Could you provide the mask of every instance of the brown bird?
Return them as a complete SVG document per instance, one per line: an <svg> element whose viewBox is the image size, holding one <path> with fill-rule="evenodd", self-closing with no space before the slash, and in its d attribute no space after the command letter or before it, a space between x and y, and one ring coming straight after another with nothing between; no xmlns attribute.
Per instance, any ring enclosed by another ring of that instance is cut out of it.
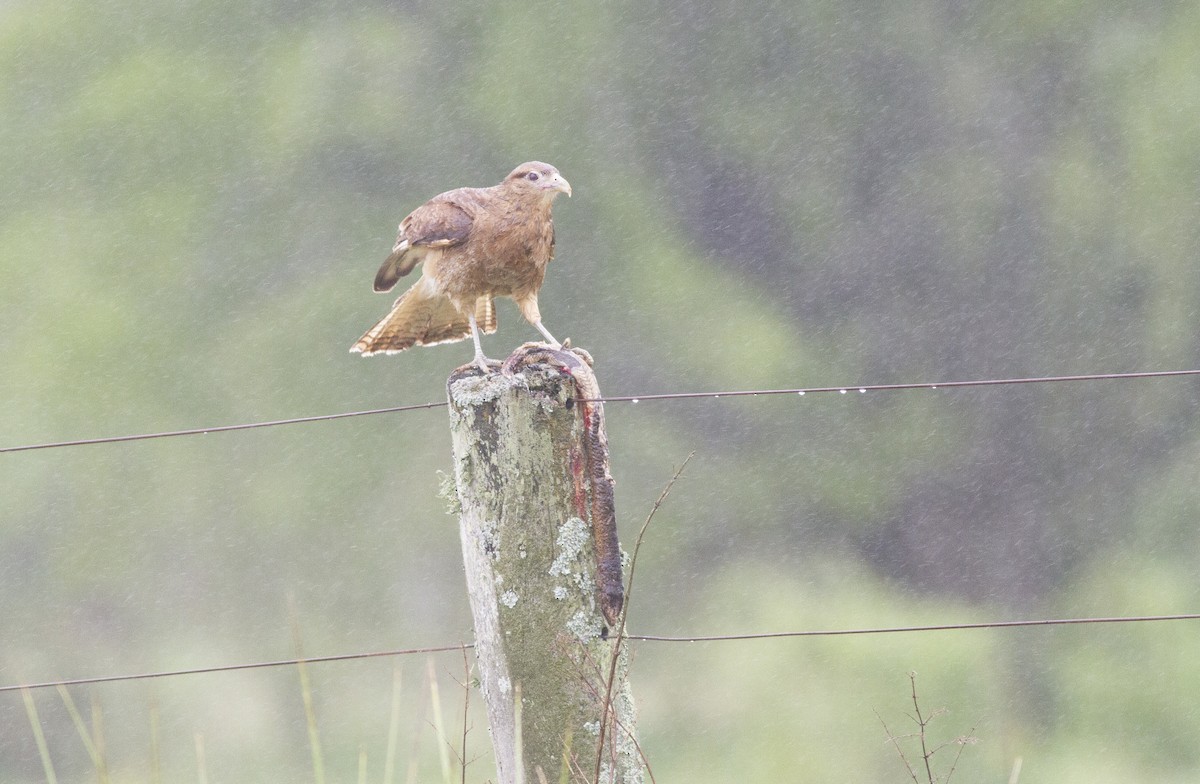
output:
<svg viewBox="0 0 1200 784"><path fill-rule="evenodd" d="M562 346L542 324L537 299L548 262L553 258L554 232L551 214L552 200L560 193L572 194L570 184L550 164L534 161L517 166L500 184L486 188L460 188L436 196L401 220L395 247L378 271L373 285L376 292L387 292L419 263L424 262L421 278L396 300L390 312L357 341L350 351L367 355L396 353L415 345L433 345L473 338L475 350L474 363L486 373L489 369L480 344L479 329L489 334L496 331L495 296L511 296L526 319L556 348Z"/></svg>

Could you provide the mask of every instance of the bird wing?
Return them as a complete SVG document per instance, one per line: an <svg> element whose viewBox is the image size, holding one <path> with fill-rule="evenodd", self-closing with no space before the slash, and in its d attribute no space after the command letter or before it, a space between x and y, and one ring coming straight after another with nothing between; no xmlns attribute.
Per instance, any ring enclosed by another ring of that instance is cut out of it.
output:
<svg viewBox="0 0 1200 784"><path fill-rule="evenodd" d="M474 221L474 216L468 208L464 199L457 198L464 189L446 193L436 197L412 212L401 222L400 233L412 246L449 247L460 244L467 239Z"/></svg>
<svg viewBox="0 0 1200 784"><path fill-rule="evenodd" d="M412 212L401 222L396 242L390 255L380 267L374 282L375 292L391 291L400 277L407 275L421 261L430 250L447 248L463 244L469 237L475 218L456 197L458 191L452 191L436 197Z"/></svg>

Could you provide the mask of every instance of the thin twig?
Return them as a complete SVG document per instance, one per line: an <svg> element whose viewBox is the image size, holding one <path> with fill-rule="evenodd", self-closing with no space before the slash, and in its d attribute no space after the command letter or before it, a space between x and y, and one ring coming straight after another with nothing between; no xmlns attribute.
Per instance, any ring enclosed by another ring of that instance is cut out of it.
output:
<svg viewBox="0 0 1200 784"><path fill-rule="evenodd" d="M617 715L616 711L612 711L611 719L619 730L632 742L638 755L645 767L652 784L656 781L648 759L638 741L634 732L624 725ZM580 676L580 684L590 699L598 699L600 695L592 678L585 673ZM589 652L584 648L583 653L586 663L591 669L595 682L603 682L601 669ZM560 784L566 784L566 778L563 778ZM563 770L563 776L566 776L567 771ZM570 735L570 728L568 728L568 738Z"/></svg>
<svg viewBox="0 0 1200 784"><path fill-rule="evenodd" d="M631 603L637 560L645 534L656 512L669 495L673 487L696 452L691 451L665 486L660 495L654 503L638 533L631 558L629 578L612 651L601 717L596 760L593 781L599 784L605 744L605 736L612 704L612 698L621 649L625 637L627 616ZM650 773L652 783L655 777Z"/></svg>
<svg viewBox="0 0 1200 784"><path fill-rule="evenodd" d="M945 777L944 781L948 784L956 769L957 765L965 746L976 741L973 734L976 727L972 727L965 736L961 736L953 741L958 747L955 757L948 772Z"/></svg>
<svg viewBox="0 0 1200 784"><path fill-rule="evenodd" d="M573 757L572 751L573 737L573 727L568 723L563 741L563 754L560 769L559 784L568 784L570 773L570 762Z"/></svg>
<svg viewBox="0 0 1200 784"><path fill-rule="evenodd" d="M919 781L902 748L899 743L899 737L893 734L882 717L877 711L873 711L883 727L888 741L892 744L914 783L919 784Z"/></svg>
<svg viewBox="0 0 1200 784"><path fill-rule="evenodd" d="M938 708L928 714L922 711L915 684L916 672L910 672L911 696L914 707L914 714L905 714L917 727L917 732L909 735L897 736L892 732L878 712L874 712L887 734L887 741L891 743L901 760L914 784L920 784L919 777L904 752L899 742L900 738L916 738L920 746L927 784L948 784L956 769L965 745L976 743L977 739L973 736L974 727L966 734L932 747L929 742L928 729L934 720L948 712L947 708ZM938 776L933 772L932 759L940 750L951 745L957 745L958 749L948 771L943 778Z"/></svg>
<svg viewBox="0 0 1200 784"><path fill-rule="evenodd" d="M936 784L931 767L931 762L932 752L928 751L926 736L926 730L928 723L922 715L915 686L915 682L916 672L910 672L909 675L911 686L911 692L916 714L916 719L919 729L919 736L923 759L929 784Z"/></svg>
<svg viewBox="0 0 1200 784"><path fill-rule="evenodd" d="M460 758L461 768L461 784L466 784L467 754L467 738L469 730L469 716L471 673L469 661L467 655L467 649L464 643L462 653L464 669L464 681L462 685L464 692L463 723L461 742L461 754Z"/></svg>

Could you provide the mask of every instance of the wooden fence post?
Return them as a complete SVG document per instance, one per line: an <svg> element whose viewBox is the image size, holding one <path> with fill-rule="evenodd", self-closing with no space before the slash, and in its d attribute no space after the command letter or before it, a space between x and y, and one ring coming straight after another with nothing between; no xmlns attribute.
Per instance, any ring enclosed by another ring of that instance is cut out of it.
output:
<svg viewBox="0 0 1200 784"><path fill-rule="evenodd" d="M631 784L643 782L642 760L634 736L634 711L623 652L612 660L621 605L621 554L617 544L601 404L576 402L600 395L585 353L528 345L517 350L499 371L484 376L470 366L459 369L447 381L463 554L475 630L475 651L496 759L499 784L537 783L539 768L546 781L559 782L566 752L572 760L570 781L591 781L599 754L602 783Z"/></svg>

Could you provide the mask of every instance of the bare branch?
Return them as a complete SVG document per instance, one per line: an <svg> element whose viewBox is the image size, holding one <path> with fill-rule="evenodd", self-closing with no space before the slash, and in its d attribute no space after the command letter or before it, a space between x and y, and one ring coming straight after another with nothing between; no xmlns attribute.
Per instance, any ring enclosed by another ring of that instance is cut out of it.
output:
<svg viewBox="0 0 1200 784"><path fill-rule="evenodd" d="M599 782L602 764L605 736L610 714L620 652L626 636L627 615L631 604L638 556L647 530L655 514L666 499L695 453L691 451L665 486L650 510L637 536L631 558L629 579L625 591L625 598L621 610L611 657L609 673L606 683L606 692L601 716L599 742L593 780Z"/></svg>

